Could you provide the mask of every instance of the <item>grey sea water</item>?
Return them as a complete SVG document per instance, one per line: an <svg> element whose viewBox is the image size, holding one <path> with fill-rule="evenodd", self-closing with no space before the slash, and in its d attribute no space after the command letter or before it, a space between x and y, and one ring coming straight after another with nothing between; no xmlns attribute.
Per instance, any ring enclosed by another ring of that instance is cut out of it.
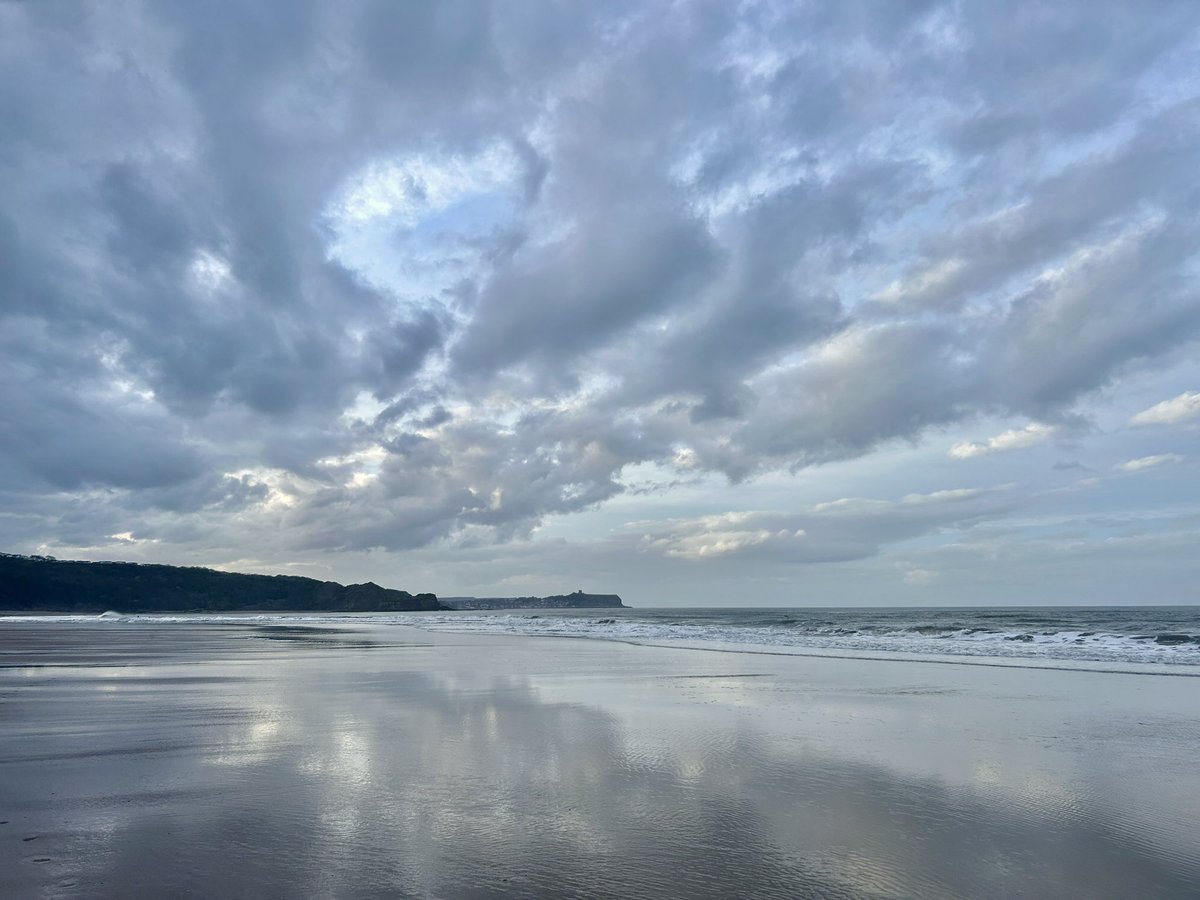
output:
<svg viewBox="0 0 1200 900"><path fill-rule="evenodd" d="M811 655L867 655L879 658L911 658L1043 667L1066 666L1200 676L1200 606L1130 607L857 608L635 608L631 609L466 611L435 613L368 614L309 613L125 615L115 611L98 616L12 616L0 621L61 623L146 622L190 624L223 623L398 624L439 632L572 637L655 645L719 649L729 652Z"/></svg>
<svg viewBox="0 0 1200 900"><path fill-rule="evenodd" d="M900 608L630 609L626 610L433 614L420 617L419 626L434 630L553 635L689 646L720 645L723 649L773 653L838 652L1003 659L1010 664L1113 663L1126 667L1200 666L1200 606L1166 606L1160 607Z"/></svg>

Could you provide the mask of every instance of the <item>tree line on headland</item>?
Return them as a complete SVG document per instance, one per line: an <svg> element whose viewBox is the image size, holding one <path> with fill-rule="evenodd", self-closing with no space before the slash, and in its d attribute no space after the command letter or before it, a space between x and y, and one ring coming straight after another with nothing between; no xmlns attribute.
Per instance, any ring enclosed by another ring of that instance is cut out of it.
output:
<svg viewBox="0 0 1200 900"><path fill-rule="evenodd" d="M112 610L124 613L169 612L294 611L383 612L445 609L434 594L388 589L371 582L346 585L299 576L231 573L204 568L121 562L62 561L52 557L0 554L0 611L97 613Z"/></svg>
<svg viewBox="0 0 1200 900"><path fill-rule="evenodd" d="M232 573L203 568L107 561L67 561L49 557L0 553L0 612L100 613L107 611L130 613L263 611L381 612L452 610L598 608L624 608L619 595L576 593L543 597L490 598L458 597L439 599L434 593L417 593L384 588L372 582L346 585L299 576Z"/></svg>

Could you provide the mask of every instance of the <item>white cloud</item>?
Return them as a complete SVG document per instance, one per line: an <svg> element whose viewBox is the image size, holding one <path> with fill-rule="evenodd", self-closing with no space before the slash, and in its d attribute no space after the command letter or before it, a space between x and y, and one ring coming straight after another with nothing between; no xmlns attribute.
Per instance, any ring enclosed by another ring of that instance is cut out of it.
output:
<svg viewBox="0 0 1200 900"><path fill-rule="evenodd" d="M1004 490L987 491L958 489L907 495L895 501L858 498L848 498L817 504L796 512L764 511L742 511L661 522L636 522L628 525L642 532L639 549L668 557L696 560L735 557L790 563L814 563L860 559L876 554L881 546L948 529L960 528L997 515L1012 505ZM920 572L912 583L931 583L934 573Z"/></svg>
<svg viewBox="0 0 1200 900"><path fill-rule="evenodd" d="M919 567L907 562L901 562L896 565L902 573L901 577L903 582L908 585L918 587L928 586L938 581L940 573L935 570Z"/></svg>
<svg viewBox="0 0 1200 900"><path fill-rule="evenodd" d="M702 559L738 554L750 549L771 545L782 547L805 537L804 529L789 527L785 521L787 517L776 513L746 511L707 516L678 523L678 529L673 533L662 535L645 534L642 539L642 547L673 558Z"/></svg>
<svg viewBox="0 0 1200 900"><path fill-rule="evenodd" d="M1020 429L1009 430L990 438L985 442L959 442L950 447L949 456L958 459L965 459L997 452L1031 447L1048 440L1055 432L1055 427L1034 422Z"/></svg>
<svg viewBox="0 0 1200 900"><path fill-rule="evenodd" d="M1175 397L1161 402L1138 413L1131 418L1130 424L1135 425L1175 424L1200 416L1200 391L1187 391Z"/></svg>
<svg viewBox="0 0 1200 900"><path fill-rule="evenodd" d="M964 260L953 258L935 262L900 279L895 280L870 298L879 302L897 304L907 302L920 303L953 285L953 281L965 268Z"/></svg>
<svg viewBox="0 0 1200 900"><path fill-rule="evenodd" d="M699 467L699 459L695 451L689 447L682 447L676 451L672 461L675 466L682 469L695 469Z"/></svg>
<svg viewBox="0 0 1200 900"><path fill-rule="evenodd" d="M1123 463L1119 464L1118 468L1128 472L1134 472L1158 466L1164 464L1177 464L1184 460L1183 456L1173 453L1166 453L1131 459Z"/></svg>
<svg viewBox="0 0 1200 900"><path fill-rule="evenodd" d="M510 193L519 176L519 164L513 150L498 142L475 156L436 156L417 154L407 157L374 160L352 178L332 211L335 215L352 223L390 217L399 225L413 227L429 216L442 213L472 196Z"/></svg>
<svg viewBox="0 0 1200 900"><path fill-rule="evenodd" d="M144 538L136 537L131 531L109 534L107 537L120 544L127 544L131 545L138 544L156 544L160 542L158 538Z"/></svg>
<svg viewBox="0 0 1200 900"><path fill-rule="evenodd" d="M232 279L232 270L227 260L207 250L201 250L194 257L188 268L189 273L195 284L209 294L216 292L228 286Z"/></svg>

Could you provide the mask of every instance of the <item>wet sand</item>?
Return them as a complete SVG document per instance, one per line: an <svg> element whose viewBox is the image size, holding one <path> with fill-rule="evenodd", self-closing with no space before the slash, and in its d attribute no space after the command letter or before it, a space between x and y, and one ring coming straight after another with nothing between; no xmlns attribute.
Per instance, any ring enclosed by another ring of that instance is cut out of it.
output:
<svg viewBox="0 0 1200 900"><path fill-rule="evenodd" d="M403 627L273 628L244 625L0 624L0 897L38 897L1194 897L1200 880L1200 679L719 653L547 638L434 634Z"/></svg>

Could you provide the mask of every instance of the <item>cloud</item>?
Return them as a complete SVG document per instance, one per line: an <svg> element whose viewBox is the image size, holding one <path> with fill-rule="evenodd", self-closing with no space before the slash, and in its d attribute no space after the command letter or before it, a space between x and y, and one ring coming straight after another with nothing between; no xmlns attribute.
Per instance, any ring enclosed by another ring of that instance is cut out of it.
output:
<svg viewBox="0 0 1200 900"><path fill-rule="evenodd" d="M819 563L862 559L877 554L883 546L948 529L961 529L1012 510L1013 500L1006 492L959 489L908 495L897 501L848 498L818 504L800 512L744 511L660 523L638 522L626 527L640 533L639 551L695 561L731 558L799 564Z"/></svg>
<svg viewBox="0 0 1200 900"><path fill-rule="evenodd" d="M332 5L303 1L206 10L184 4L133 2L66 17L51 3L0 7L0 105L6 125L0 177L0 480L9 542L96 545L127 533L163 548L237 546L248 535L270 534L280 561L317 549L406 551L465 538L481 543L523 540L552 519L594 509L625 493L631 468L656 470L666 491L679 477L736 481L869 456L987 416L1034 423L950 452L963 457L1032 445L1129 376L1152 376L1200 335L1191 268L1200 234L1191 184L1200 119L1187 68L1200 26L1195 4L1170 4L1148 17L1119 4L1063 3L1034 15L998 13L984 4L811 5L690 1L661 7L613 2L584 9L534 0L512 9L484 0L453 0L428 9L371 0ZM823 538L799 517L760 515L657 534L681 558L854 554L879 542ZM1134 424L1183 420L1198 408L1191 392L1136 415Z"/></svg>
<svg viewBox="0 0 1200 900"><path fill-rule="evenodd" d="M971 373L959 370L946 324L889 323L852 326L829 338L793 364L769 368L748 383L760 400L733 432L733 441L707 448L708 464L738 476L765 465L809 465L861 455L888 439L916 434L928 426L957 419L959 404L967 401L971 388Z"/></svg>
<svg viewBox="0 0 1200 900"><path fill-rule="evenodd" d="M1166 464L1177 464L1184 461L1184 457L1175 453L1166 453L1131 459L1119 464L1118 468L1128 472L1135 472Z"/></svg>
<svg viewBox="0 0 1200 900"><path fill-rule="evenodd" d="M1052 469L1056 471L1082 471L1086 472L1092 470L1080 462L1076 460L1054 462Z"/></svg>
<svg viewBox="0 0 1200 900"><path fill-rule="evenodd" d="M1136 414L1130 420L1130 424L1135 426L1165 424L1174 424L1188 420L1200 415L1200 392L1186 391L1175 397L1163 401Z"/></svg>
<svg viewBox="0 0 1200 900"><path fill-rule="evenodd" d="M1046 424L1034 422L1019 429L1012 429L991 437L985 442L960 442L953 445L948 452L950 456L957 459L966 459L998 452L1031 447L1044 442L1055 434L1055 428Z"/></svg>
<svg viewBox="0 0 1200 900"><path fill-rule="evenodd" d="M916 587L925 587L935 584L939 579L941 573L932 569L919 567L912 564L903 562L896 565L900 571L902 580L905 584Z"/></svg>

